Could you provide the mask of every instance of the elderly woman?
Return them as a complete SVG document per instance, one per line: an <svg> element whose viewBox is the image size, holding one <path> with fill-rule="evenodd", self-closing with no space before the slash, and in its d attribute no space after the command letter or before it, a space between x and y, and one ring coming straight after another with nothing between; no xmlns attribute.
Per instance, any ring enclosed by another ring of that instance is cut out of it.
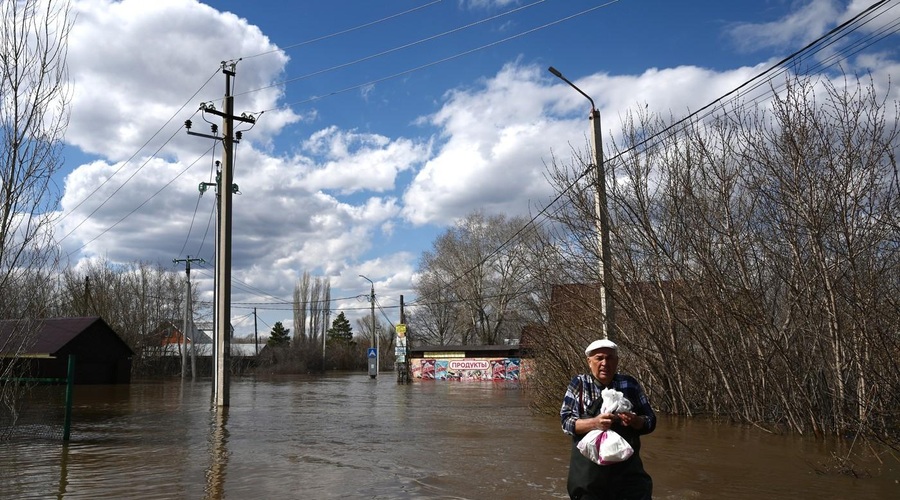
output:
<svg viewBox="0 0 900 500"><path fill-rule="evenodd" d="M618 361L618 349L616 344L607 339L593 341L585 350L589 373L576 375L569 384L560 411L563 432L572 436L573 441L567 488L571 499L617 500L622 499L650 499L652 495L652 479L644 470L640 455L640 436L652 432L656 423L656 417L642 388L636 379L627 375L617 373ZM583 456L576 445L588 432L594 429L615 431L629 443L634 451L633 456L622 462L605 465L600 465ZM601 390L610 388L619 391L630 401L632 411L613 413L599 413L602 402Z"/></svg>

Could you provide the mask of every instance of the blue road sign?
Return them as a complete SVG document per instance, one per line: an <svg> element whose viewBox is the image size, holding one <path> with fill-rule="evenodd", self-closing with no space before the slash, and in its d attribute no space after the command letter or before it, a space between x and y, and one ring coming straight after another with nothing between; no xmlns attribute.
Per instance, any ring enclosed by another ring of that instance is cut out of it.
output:
<svg viewBox="0 0 900 500"><path fill-rule="evenodd" d="M375 348L368 348L368 358L376 358L377 356L377 349Z"/></svg>

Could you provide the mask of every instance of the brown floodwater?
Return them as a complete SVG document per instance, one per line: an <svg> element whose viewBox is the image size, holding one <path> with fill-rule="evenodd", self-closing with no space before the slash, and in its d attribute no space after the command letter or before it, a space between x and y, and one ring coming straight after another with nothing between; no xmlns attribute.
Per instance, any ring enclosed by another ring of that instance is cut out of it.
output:
<svg viewBox="0 0 900 500"><path fill-rule="evenodd" d="M398 499L523 499L566 498L565 481L570 442L555 417L532 415L525 393L513 386L488 382L433 382L399 385L388 375L372 381L366 374L336 374L318 377L233 378L227 411L211 410L211 383L171 381L120 386L77 387L71 440L67 445L51 440L16 440L0 443L0 498L117 499L320 499L343 498ZM768 434L758 429L704 421L661 417L656 432L644 438L641 454L654 482L654 499L835 498L862 499L900 498L900 458L882 451L880 459L859 457L850 442ZM852 469L840 459L852 457Z"/></svg>

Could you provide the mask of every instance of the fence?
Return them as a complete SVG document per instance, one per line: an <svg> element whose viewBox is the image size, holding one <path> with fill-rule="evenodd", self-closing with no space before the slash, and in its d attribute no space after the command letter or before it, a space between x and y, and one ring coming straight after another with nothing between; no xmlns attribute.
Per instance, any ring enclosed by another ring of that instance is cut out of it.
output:
<svg viewBox="0 0 900 500"><path fill-rule="evenodd" d="M66 442L70 439L74 389L75 355L68 355L67 378L0 377L0 384L4 385L0 411L0 441L12 439L61 439Z"/></svg>

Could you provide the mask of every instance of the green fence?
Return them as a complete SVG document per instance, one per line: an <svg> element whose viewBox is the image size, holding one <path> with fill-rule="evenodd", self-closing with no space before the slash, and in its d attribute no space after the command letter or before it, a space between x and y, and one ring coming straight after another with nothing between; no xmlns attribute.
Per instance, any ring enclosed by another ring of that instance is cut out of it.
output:
<svg viewBox="0 0 900 500"><path fill-rule="evenodd" d="M68 356L67 378L48 378L16 377L0 378L0 384L4 384L4 399L0 408L0 439L61 439L66 442L70 439L74 388L75 356Z"/></svg>

